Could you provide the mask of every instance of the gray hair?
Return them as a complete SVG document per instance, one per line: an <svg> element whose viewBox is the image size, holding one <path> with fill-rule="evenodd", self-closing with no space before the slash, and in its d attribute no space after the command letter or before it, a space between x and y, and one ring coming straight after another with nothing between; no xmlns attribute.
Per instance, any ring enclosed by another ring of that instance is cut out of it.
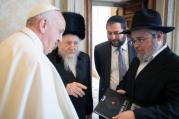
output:
<svg viewBox="0 0 179 119"><path fill-rule="evenodd" d="M156 38L158 33L162 31L153 30L149 29L145 29L145 32L147 32L151 34L153 38ZM166 36L167 35L163 34L164 36L163 41L163 45L166 44Z"/></svg>

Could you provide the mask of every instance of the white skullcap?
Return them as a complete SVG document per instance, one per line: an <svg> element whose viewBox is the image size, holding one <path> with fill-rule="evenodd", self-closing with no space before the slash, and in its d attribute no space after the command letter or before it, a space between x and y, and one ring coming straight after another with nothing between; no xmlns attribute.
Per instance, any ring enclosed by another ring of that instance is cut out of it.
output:
<svg viewBox="0 0 179 119"><path fill-rule="evenodd" d="M27 18L28 19L43 13L54 10L59 10L59 9L52 5L48 4L39 4L37 5L32 9Z"/></svg>

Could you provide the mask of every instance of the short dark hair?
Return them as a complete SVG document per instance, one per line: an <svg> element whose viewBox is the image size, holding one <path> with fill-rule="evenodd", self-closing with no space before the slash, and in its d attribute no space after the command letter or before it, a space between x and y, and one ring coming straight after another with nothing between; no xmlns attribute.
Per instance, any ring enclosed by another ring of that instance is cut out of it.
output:
<svg viewBox="0 0 179 119"><path fill-rule="evenodd" d="M107 20L106 27L109 25L116 23L120 23L122 28L125 30L127 27L127 23L124 17L120 16L112 16Z"/></svg>

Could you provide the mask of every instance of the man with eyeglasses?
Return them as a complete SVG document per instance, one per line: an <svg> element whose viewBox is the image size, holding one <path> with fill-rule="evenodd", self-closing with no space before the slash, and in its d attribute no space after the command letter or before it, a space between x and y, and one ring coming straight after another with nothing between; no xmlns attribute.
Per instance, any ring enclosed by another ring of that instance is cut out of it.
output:
<svg viewBox="0 0 179 119"><path fill-rule="evenodd" d="M124 75L129 66L130 61L131 62L135 55L135 52L131 42L128 38L127 35L121 34L119 33L122 32L124 30L126 30L127 26L126 20L121 16L113 16L108 19L106 26L108 41L102 43L95 46L94 55L96 69L100 77L99 88L99 100L101 99L105 92L107 88L112 88L110 89L116 90L116 88L120 81Z"/></svg>
<svg viewBox="0 0 179 119"><path fill-rule="evenodd" d="M179 57L170 50L166 43L166 36L165 38L166 33L170 32L175 29L173 27L161 26L161 17L159 13L154 10L146 9L142 10L136 12L133 17L132 22L132 26L130 30L123 31L122 33L126 34L130 33L131 35L133 44L136 51L136 58L132 62L128 71L119 85L117 89L119 90L133 101L133 103L139 107L117 114L113 119L179 119Z"/></svg>

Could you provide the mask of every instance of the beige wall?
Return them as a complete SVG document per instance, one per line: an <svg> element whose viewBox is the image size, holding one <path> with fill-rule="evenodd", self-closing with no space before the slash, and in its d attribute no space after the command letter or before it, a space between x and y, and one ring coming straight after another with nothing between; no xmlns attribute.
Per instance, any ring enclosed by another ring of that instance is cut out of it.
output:
<svg viewBox="0 0 179 119"><path fill-rule="evenodd" d="M78 13L82 15L83 17L84 15L84 0L61 0L61 2L64 1L66 1L66 5L68 6L64 7L65 9L62 10L65 11L69 11ZM80 43L80 47L78 48L82 51L86 52L87 51L86 46L87 42L85 38L84 41L83 39Z"/></svg>
<svg viewBox="0 0 179 119"><path fill-rule="evenodd" d="M161 14L162 20L164 22L162 22L164 26L174 26L175 28L175 30L173 32L167 33L167 43L172 50L177 54L179 55L179 39L178 41L179 37L179 24L178 19L179 21L179 16L177 12L179 9L179 1L177 0L156 0L156 4L157 12L158 10Z"/></svg>
<svg viewBox="0 0 179 119"><path fill-rule="evenodd" d="M28 13L32 7L33 6L38 3L52 3L52 0L0 0L0 42L6 38L8 36L17 30L21 28L25 25L26 18Z"/></svg>
<svg viewBox="0 0 179 119"><path fill-rule="evenodd" d="M11 34L21 28L25 25L26 18L28 13L32 7L33 6L38 3L50 3L61 9L61 11L68 11L80 13L82 15L84 15L84 0L0 0L0 42L10 35ZM80 49L83 51L86 51L86 47L85 49L86 44L86 40L83 40L80 45Z"/></svg>

